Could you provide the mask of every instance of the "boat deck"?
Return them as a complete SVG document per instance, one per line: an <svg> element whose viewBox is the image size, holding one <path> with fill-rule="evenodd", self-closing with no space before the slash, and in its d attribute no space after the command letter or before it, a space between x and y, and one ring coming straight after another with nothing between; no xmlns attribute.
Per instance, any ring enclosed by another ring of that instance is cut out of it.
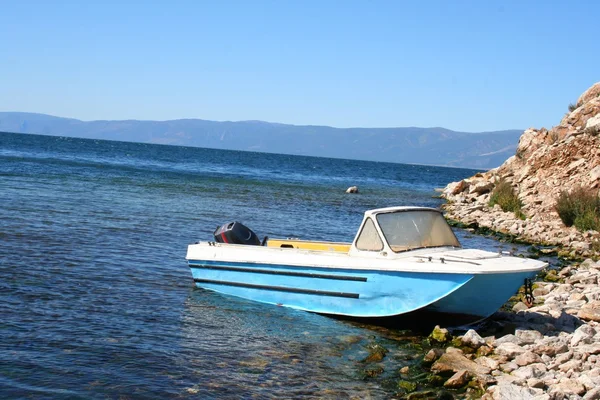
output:
<svg viewBox="0 0 600 400"><path fill-rule="evenodd" d="M296 239L268 239L267 243L267 247L285 248L289 248L309 250L323 251L345 253L349 252L351 245L350 243L336 242L309 241Z"/></svg>

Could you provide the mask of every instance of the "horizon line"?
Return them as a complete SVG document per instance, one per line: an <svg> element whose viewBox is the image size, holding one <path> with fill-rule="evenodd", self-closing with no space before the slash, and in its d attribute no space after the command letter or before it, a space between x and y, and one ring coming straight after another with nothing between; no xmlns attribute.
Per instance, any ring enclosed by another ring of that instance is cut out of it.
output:
<svg viewBox="0 0 600 400"><path fill-rule="evenodd" d="M342 130L359 129L379 129L383 130L388 129L440 129L460 133L474 134L498 132L517 131L523 132L527 129L521 129L517 128L493 130L475 131L466 131L456 130L440 126L425 127L413 126L377 127L366 127L362 126L352 127L339 127L331 125L303 124L298 124L279 122L275 122L259 120L215 120L199 118L181 118L161 120L139 119L129 118L131 119L98 119L88 120L71 117L67 117L37 112L19 111L0 111L0 114L29 114L77 121L85 123L98 122L163 122L186 121L200 121L222 123L262 123L276 125L283 125L299 127L322 127Z"/></svg>

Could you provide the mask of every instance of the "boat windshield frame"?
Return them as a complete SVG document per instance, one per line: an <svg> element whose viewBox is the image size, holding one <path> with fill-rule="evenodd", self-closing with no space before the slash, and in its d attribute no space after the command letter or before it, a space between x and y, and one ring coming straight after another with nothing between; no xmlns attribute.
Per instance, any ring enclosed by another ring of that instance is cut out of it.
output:
<svg viewBox="0 0 600 400"><path fill-rule="evenodd" d="M433 209L399 210L391 212L378 213L374 216L376 220L383 238L388 246L393 252L398 253L413 250L426 248L447 247L460 248L461 246L458 239L440 211Z"/></svg>

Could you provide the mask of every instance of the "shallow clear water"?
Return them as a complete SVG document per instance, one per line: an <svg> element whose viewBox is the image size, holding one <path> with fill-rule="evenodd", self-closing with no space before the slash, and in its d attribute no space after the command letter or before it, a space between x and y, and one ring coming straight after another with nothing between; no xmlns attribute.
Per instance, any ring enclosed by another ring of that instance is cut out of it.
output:
<svg viewBox="0 0 600 400"><path fill-rule="evenodd" d="M356 397L388 398L396 393L397 370L419 358L418 338L401 326L388 330L228 297L195 288L185 258L187 243L210 239L215 226L234 220L242 221L261 236L310 238L322 240L351 241L366 209L397 205L440 206L433 189L474 174L472 170L240 152L42 136L0 133L0 398L269 398L276 397L337 398ZM381 363L386 372L370 380L362 374L369 344L382 342L391 352ZM457 231L463 245L495 249L501 246L497 241ZM350 185L359 185L361 195L346 195L344 191Z"/></svg>

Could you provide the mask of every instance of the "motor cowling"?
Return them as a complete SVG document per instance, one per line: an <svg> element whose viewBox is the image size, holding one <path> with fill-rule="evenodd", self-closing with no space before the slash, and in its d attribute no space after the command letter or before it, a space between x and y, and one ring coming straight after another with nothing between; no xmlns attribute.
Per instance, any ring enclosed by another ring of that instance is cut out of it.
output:
<svg viewBox="0 0 600 400"><path fill-rule="evenodd" d="M239 222L230 222L219 227L215 230L214 235L215 241L221 243L239 244L248 245L261 245L260 239L258 237L252 230Z"/></svg>

